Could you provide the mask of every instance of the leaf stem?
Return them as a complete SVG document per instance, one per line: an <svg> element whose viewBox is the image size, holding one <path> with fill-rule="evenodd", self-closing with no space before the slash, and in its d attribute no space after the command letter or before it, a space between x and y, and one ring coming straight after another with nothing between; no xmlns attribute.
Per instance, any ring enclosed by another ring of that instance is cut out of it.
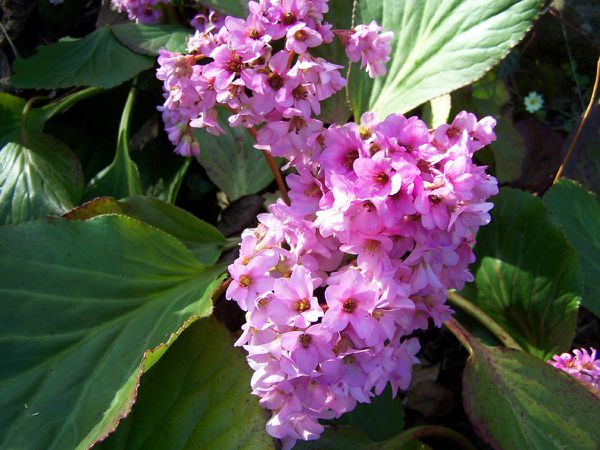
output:
<svg viewBox="0 0 600 450"><path fill-rule="evenodd" d="M430 425L425 425L412 428L403 432L394 439L389 444L382 447L382 450L397 448L397 445L402 442L424 438L439 438L452 443L452 448L458 448L468 450L476 450L476 447L463 435L451 429L442 426Z"/></svg>
<svg viewBox="0 0 600 450"><path fill-rule="evenodd" d="M470 315L477 320L491 332L507 347L523 351L523 349L495 320L471 302L461 296L454 291L448 291L447 294L449 303L459 308Z"/></svg>
<svg viewBox="0 0 600 450"><path fill-rule="evenodd" d="M104 91L104 89L92 86L67 95L62 98L58 99L51 103L40 108L43 114L43 120L45 121L50 119L59 113L65 110L74 104L86 98L97 94Z"/></svg>
<svg viewBox="0 0 600 450"><path fill-rule="evenodd" d="M274 176L276 183L281 194L282 198L287 205L291 204L288 194L287 188L284 181L278 166L275 160L271 154L265 150L261 150L261 151L267 162ZM254 137L255 141L257 136L255 128L247 128L250 134Z"/></svg>
<svg viewBox="0 0 600 450"><path fill-rule="evenodd" d="M553 181L553 185L557 183L565 168L574 149L575 145L579 139L580 135L594 103L597 91L600 78L600 56L597 62L597 66L595 80L592 93L587 107L580 122L576 132L569 146L565 156L559 168Z"/></svg>
<svg viewBox="0 0 600 450"><path fill-rule="evenodd" d="M465 329L453 318L443 323L444 325L453 334L466 349L470 353L468 354L473 354L473 349L471 345L470 339Z"/></svg>
<svg viewBox="0 0 600 450"><path fill-rule="evenodd" d="M227 238L223 246L223 251L227 251L237 247L240 243L242 238L238 237L233 237L231 238Z"/></svg>

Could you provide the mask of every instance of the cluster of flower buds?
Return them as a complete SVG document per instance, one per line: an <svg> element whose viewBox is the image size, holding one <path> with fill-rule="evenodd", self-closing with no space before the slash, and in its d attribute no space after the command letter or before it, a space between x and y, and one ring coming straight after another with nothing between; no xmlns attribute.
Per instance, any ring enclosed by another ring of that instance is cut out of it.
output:
<svg viewBox="0 0 600 450"><path fill-rule="evenodd" d="M327 0L262 0L249 3L249 14L246 19L226 17L221 28L208 16L198 20L198 24L211 24L199 28L188 42L187 55L161 50L157 77L164 82L165 102L161 109L169 138L176 147L175 151L183 156L198 155L199 143L193 138L191 128L203 128L217 136L222 130L215 109L218 105L232 112L229 121L229 126L242 126L250 128L267 122L271 131L281 136L292 133L301 134L304 129L322 128L322 123L315 119L321 112L320 103L342 89L346 83L340 72L343 67L311 54L311 49L332 42L334 35L331 24L324 22L324 15L328 10ZM374 22L369 25L360 25L351 30L336 30L351 60L360 62L373 77L385 74L385 62L389 60L392 33L381 33L382 29Z"/></svg>
<svg viewBox="0 0 600 450"><path fill-rule="evenodd" d="M216 11L208 9L204 12L199 12L194 16L190 22L190 26L191 26L199 33L208 33L212 32L217 31L224 25L224 17Z"/></svg>
<svg viewBox="0 0 600 450"><path fill-rule="evenodd" d="M573 377L589 385L596 390L600 390L600 359L597 359L597 350L590 347L590 354L585 348L573 350L573 355L569 353L564 353L560 355L554 355L552 360L548 361L549 364L567 373Z"/></svg>
<svg viewBox="0 0 600 450"><path fill-rule="evenodd" d="M260 404L274 412L267 424L268 433L283 440L285 448L291 448L297 439L316 439L324 429L318 420L335 418L382 392L389 381L394 393L408 387L419 346L418 339L408 337L414 330L427 328L430 318L437 327L450 317L451 310L445 303L447 288L461 289L466 281L474 279L466 267L475 260L472 249L477 228L490 222L488 197L497 193L497 181L472 161L473 153L494 140L494 119L488 117L478 121L473 114L462 112L449 124L431 131L419 118L392 114L381 122L371 113L364 114L360 124L350 123L309 132L301 139L305 148L290 156L297 172L287 176L291 205L279 201L270 207L270 213L259 215L259 227L243 232L239 258L229 267L232 280L226 295L247 312L244 331L237 343L248 351L248 362L255 372L251 382L253 393L261 398ZM290 149L289 142L299 138L277 138L273 129L263 134L263 146L269 149Z"/></svg>
<svg viewBox="0 0 600 450"><path fill-rule="evenodd" d="M167 4L169 0L111 0L112 6L114 9L120 12L127 12L129 20L133 20L143 24L154 24L160 22L162 15L162 11L158 6L160 3Z"/></svg>

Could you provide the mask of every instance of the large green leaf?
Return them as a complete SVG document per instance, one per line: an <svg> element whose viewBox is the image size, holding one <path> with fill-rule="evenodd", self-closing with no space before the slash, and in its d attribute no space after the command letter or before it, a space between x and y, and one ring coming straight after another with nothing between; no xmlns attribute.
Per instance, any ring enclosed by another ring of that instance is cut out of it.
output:
<svg viewBox="0 0 600 450"><path fill-rule="evenodd" d="M151 56L158 54L159 49L164 48L170 51L177 52L181 52L185 51L187 40L190 35L190 29L175 25L146 25L134 23L126 23L112 26L112 31L118 40L124 45L134 52Z"/></svg>
<svg viewBox="0 0 600 450"><path fill-rule="evenodd" d="M492 222L478 231L476 249L477 263L472 270L475 276L475 283L468 285L462 292L464 296L483 310L495 320L521 345L530 353L547 360L552 354L568 350L573 336L582 286L581 270L576 253L566 241L560 229L548 219L547 211L541 200L526 192L504 187L494 199L495 206L492 212Z"/></svg>
<svg viewBox="0 0 600 450"><path fill-rule="evenodd" d="M0 93L0 148L12 140L17 139L19 135L24 127L28 130L33 131L42 131L43 127L43 121L41 117L40 111L35 108L30 108L26 118L23 113L27 102L23 99L7 93Z"/></svg>
<svg viewBox="0 0 600 450"><path fill-rule="evenodd" d="M76 86L96 86L104 88L114 87L135 76L140 72L153 66L155 61L151 58L134 53L119 43L109 27L100 27L90 34L82 38L76 39L66 38L57 43L39 47L36 54L26 59L17 59L14 63L13 68L15 73L11 79L14 86L22 88L62 88Z"/></svg>
<svg viewBox="0 0 600 450"><path fill-rule="evenodd" d="M0 93L0 147L9 142L15 133L20 131L22 124L22 112L26 103L24 99L5 93Z"/></svg>
<svg viewBox="0 0 600 450"><path fill-rule="evenodd" d="M0 151L0 224L16 223L49 215L59 215L74 207L80 201L83 185L83 177L79 161L69 148L49 135L38 132L19 132L16 138L6 143Z"/></svg>
<svg viewBox="0 0 600 450"><path fill-rule="evenodd" d="M220 255L226 240L219 230L184 210L155 198L142 196L136 196L118 200L108 197L99 198L85 204L67 213L65 217L74 220L83 220L105 214L124 214L165 231L180 240L194 255L201 262L205 264L214 264Z"/></svg>
<svg viewBox="0 0 600 450"><path fill-rule="evenodd" d="M489 347L479 343L475 338L469 338L472 351L463 374L463 400L466 411L478 434L495 448L510 449L600 449L600 435L597 430L600 419L600 397L571 377L546 363L523 352L503 347Z"/></svg>
<svg viewBox="0 0 600 450"><path fill-rule="evenodd" d="M358 4L355 24L368 23L374 19L388 31L394 31L391 60L388 64L388 75L372 81L357 65L353 65L349 92L356 118L369 109L383 116L392 113L403 113L431 99L470 83L479 78L503 57L525 34L544 2L540 0L437 0L423 1L401 0L361 0Z"/></svg>
<svg viewBox="0 0 600 450"><path fill-rule="evenodd" d="M399 435L382 442L374 442L370 441L366 434L358 428L346 425L329 426L322 435L320 439L315 441L298 441L298 444L293 448L296 450L396 450L427 450L429 447L416 440Z"/></svg>
<svg viewBox="0 0 600 450"><path fill-rule="evenodd" d="M276 449L275 442L264 430L268 416L267 412L258 406L258 398L251 395L249 383L252 373L241 351L233 346L233 336L215 319L202 319L189 327L178 339L165 355L142 379L138 399L131 414L107 440L98 446L99 449L147 450L243 449Z"/></svg>
<svg viewBox="0 0 600 450"><path fill-rule="evenodd" d="M236 17L246 17L248 10L248 2L245 0L203 0L203 4L223 14L230 15Z"/></svg>
<svg viewBox="0 0 600 450"><path fill-rule="evenodd" d="M596 284L600 277L600 206L595 195L582 187L574 181L562 179L547 192L544 197L544 202L560 223L570 244L577 250L582 269L584 282L584 289L582 297L582 305L589 309L600 317L600 284Z"/></svg>
<svg viewBox="0 0 600 450"><path fill-rule="evenodd" d="M224 131L219 137L198 129L194 129L194 135L200 143L201 150L197 159L205 169L211 181L227 194L231 201L246 195L259 192L273 181L273 175L268 165L260 151L253 148L254 140L248 131L242 127L230 127L227 121L228 112L223 109L219 109L219 121Z"/></svg>
<svg viewBox="0 0 600 450"><path fill-rule="evenodd" d="M212 309L210 298L223 268L201 265L184 245L168 234L130 218L116 215L107 215L84 221L61 219L29 222L0 229L0 283L2 294L0 305L0 393L3 412L0 416L0 447L9 449L84 449L113 430L130 409L134 400L141 373L149 368L165 350L165 343L173 341L175 333L196 318L209 315Z"/></svg>
<svg viewBox="0 0 600 450"><path fill-rule="evenodd" d="M130 90L121 118L119 127L117 145L115 156L111 164L101 171L91 180L86 188L85 194L86 198L91 198L101 196L112 196L118 198L141 194L142 190L139 172L136 165L130 158L129 141L129 128L130 118L136 94L135 84Z"/></svg>
<svg viewBox="0 0 600 450"><path fill-rule="evenodd" d="M344 424L349 424L363 430L372 441L382 441L392 437L401 432L404 428L404 407L400 398L392 398L392 392L389 385L379 396L372 398L370 404L362 403L358 404L354 410L343 415L340 422Z"/></svg>

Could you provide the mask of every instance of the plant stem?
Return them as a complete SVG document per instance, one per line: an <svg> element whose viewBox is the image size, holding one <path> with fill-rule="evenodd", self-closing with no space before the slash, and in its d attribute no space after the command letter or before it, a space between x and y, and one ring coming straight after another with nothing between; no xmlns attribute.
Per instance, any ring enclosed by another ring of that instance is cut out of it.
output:
<svg viewBox="0 0 600 450"><path fill-rule="evenodd" d="M445 427L433 425L425 425L412 428L403 432L394 439L389 444L382 447L383 450L398 448L399 443L424 438L440 438L454 445L448 447L457 448L468 450L476 450L476 447L465 437L461 434L451 429Z"/></svg>
<svg viewBox="0 0 600 450"><path fill-rule="evenodd" d="M286 186L278 166L275 160L271 154L265 150L261 150L274 176L276 183L281 194L282 198L288 206L290 202ZM253 136L256 142L256 130L252 128L248 128L249 133Z"/></svg>
<svg viewBox="0 0 600 450"><path fill-rule="evenodd" d="M227 251L237 247L240 243L241 242L241 238L237 237L232 237L234 238L227 238L226 241L223 246L223 251Z"/></svg>
<svg viewBox="0 0 600 450"><path fill-rule="evenodd" d="M44 120L48 120L76 103L86 98L104 91L104 89L96 87L88 87L68 95L40 108L43 113Z"/></svg>
<svg viewBox="0 0 600 450"><path fill-rule="evenodd" d="M472 348L469 336L465 329L453 318L448 321L444 322L444 326L453 334L466 349L470 354L474 353Z"/></svg>
<svg viewBox="0 0 600 450"><path fill-rule="evenodd" d="M600 78L600 56L597 62L597 66L595 80L592 93L587 107L580 122L576 132L569 146L565 156L559 168L553 181L553 185L557 183L565 168L577 142L594 103L597 91Z"/></svg>
<svg viewBox="0 0 600 450"><path fill-rule="evenodd" d="M482 310L469 301L453 291L448 291L447 294L449 303L450 303L467 313L477 320L491 332L507 347L523 351L521 346L493 319Z"/></svg>

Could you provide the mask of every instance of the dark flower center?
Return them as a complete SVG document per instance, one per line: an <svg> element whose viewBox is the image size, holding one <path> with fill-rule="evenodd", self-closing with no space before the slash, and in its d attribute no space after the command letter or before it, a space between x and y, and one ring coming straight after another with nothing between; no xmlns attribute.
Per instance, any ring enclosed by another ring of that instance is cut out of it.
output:
<svg viewBox="0 0 600 450"><path fill-rule="evenodd" d="M237 55L233 54L231 59L226 63L226 68L230 71L235 73L239 73L242 69L242 62L240 58Z"/></svg>
<svg viewBox="0 0 600 450"><path fill-rule="evenodd" d="M371 201L367 200L368 201L363 202L362 207L368 212L372 212L374 209L375 211L375 206Z"/></svg>
<svg viewBox="0 0 600 450"><path fill-rule="evenodd" d="M352 169L354 161L359 158L359 153L358 149L350 149L345 156L343 163L344 166L349 169Z"/></svg>
<svg viewBox="0 0 600 450"><path fill-rule="evenodd" d="M308 37L308 35L306 31L302 29L300 29L294 33L294 38L299 41L305 41Z"/></svg>
<svg viewBox="0 0 600 450"><path fill-rule="evenodd" d="M306 299L297 300L294 306L295 311L299 312L303 312L309 309L310 308L310 304L308 300Z"/></svg>
<svg viewBox="0 0 600 450"><path fill-rule="evenodd" d="M284 86L285 82L284 78L276 73L273 73L269 75L268 82L269 86L274 90L278 90Z"/></svg>
<svg viewBox="0 0 600 450"><path fill-rule="evenodd" d="M458 137L461 133L461 131L460 129L453 126L447 130L446 135L451 139Z"/></svg>
<svg viewBox="0 0 600 450"><path fill-rule="evenodd" d="M342 307L343 310L348 313L352 313L355 309L356 307L356 301L350 297L343 302Z"/></svg>
<svg viewBox="0 0 600 450"><path fill-rule="evenodd" d="M311 345L312 341L312 336L308 334L304 334L304 333L299 336L300 345L301 344L303 348L307 348Z"/></svg>
<svg viewBox="0 0 600 450"><path fill-rule="evenodd" d="M383 185L387 184L389 180L389 175L384 172L380 172L374 177L376 182L377 183Z"/></svg>
<svg viewBox="0 0 600 450"><path fill-rule="evenodd" d="M430 203L434 205L439 204L443 199L443 197L436 195L430 195L429 198Z"/></svg>
<svg viewBox="0 0 600 450"><path fill-rule="evenodd" d="M255 40L259 38L260 38L260 32L255 29L251 28L248 33L248 37Z"/></svg>
<svg viewBox="0 0 600 450"><path fill-rule="evenodd" d="M251 278L247 275L242 275L239 279L239 284L244 287L249 287L251 284Z"/></svg>
<svg viewBox="0 0 600 450"><path fill-rule="evenodd" d="M294 13L292 12L286 12L283 17L282 22L284 25L290 25L296 22L297 19Z"/></svg>
<svg viewBox="0 0 600 450"><path fill-rule="evenodd" d="M308 95L308 93L305 87L301 85L297 86L292 92L293 96L297 99L306 99Z"/></svg>

